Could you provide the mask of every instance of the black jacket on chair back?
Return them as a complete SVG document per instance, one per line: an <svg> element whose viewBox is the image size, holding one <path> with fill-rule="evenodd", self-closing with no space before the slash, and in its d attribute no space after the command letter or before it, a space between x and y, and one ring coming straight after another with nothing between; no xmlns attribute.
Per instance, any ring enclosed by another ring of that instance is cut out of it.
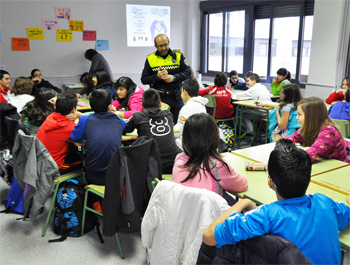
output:
<svg viewBox="0 0 350 265"><path fill-rule="evenodd" d="M106 173L105 188L105 194L102 206L103 218L103 234L107 236L111 236L118 232L133 232L139 230L141 226L141 221L148 203L152 189L151 183L154 178L161 178L161 161L158 147L154 139L149 139L145 137L139 137L132 145L118 148L112 157Z"/></svg>
<svg viewBox="0 0 350 265"><path fill-rule="evenodd" d="M225 245L221 248L212 247L208 246L203 243L199 252L197 263L197 265L202 264L312 264L297 247L295 244L284 238L274 235L266 234L268 235L259 236L239 242L235 245Z"/></svg>

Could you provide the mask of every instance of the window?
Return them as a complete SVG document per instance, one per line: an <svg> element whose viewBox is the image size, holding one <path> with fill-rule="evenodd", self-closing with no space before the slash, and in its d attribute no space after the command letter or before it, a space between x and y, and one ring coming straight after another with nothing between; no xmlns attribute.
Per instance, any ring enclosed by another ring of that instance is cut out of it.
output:
<svg viewBox="0 0 350 265"><path fill-rule="evenodd" d="M291 54L293 40L298 39L299 25L299 17L285 17L281 18L273 18L273 37L277 41L273 44L273 48L276 49L276 56L271 58L270 75L275 76L278 69L283 67L287 69L291 74L293 79L295 78L296 70L296 66L297 58Z"/></svg>
<svg viewBox="0 0 350 265"><path fill-rule="evenodd" d="M309 69L310 56L311 50L312 33L313 25L313 16L307 16L305 17L304 28L302 46L303 51L301 60L300 81L301 82L306 83L307 81Z"/></svg>
<svg viewBox="0 0 350 265"><path fill-rule="evenodd" d="M227 32L226 34L227 38L227 61L228 59L227 67L224 67L224 71L229 72L232 70L235 70L242 74L243 70L243 61L244 49L245 15L245 11L235 11L231 12L227 12L226 18Z"/></svg>
<svg viewBox="0 0 350 265"><path fill-rule="evenodd" d="M248 3L241 1L207 1L201 2L200 7L203 13L202 36L206 41L201 43L201 72L205 75L214 76L217 71L229 72L236 69L242 78L246 72L252 70L259 74L263 82L271 82L272 77L276 75L277 70L282 67L287 68L291 73L293 81L302 85L307 79L312 39L313 17L314 0L286 1L263 1L253 0Z"/></svg>
<svg viewBox="0 0 350 265"><path fill-rule="evenodd" d="M214 14L210 14L209 17L209 47L208 66L208 70L215 71L221 71L222 59L222 32L223 31L219 29L222 29L223 17L223 13L218 13Z"/></svg>

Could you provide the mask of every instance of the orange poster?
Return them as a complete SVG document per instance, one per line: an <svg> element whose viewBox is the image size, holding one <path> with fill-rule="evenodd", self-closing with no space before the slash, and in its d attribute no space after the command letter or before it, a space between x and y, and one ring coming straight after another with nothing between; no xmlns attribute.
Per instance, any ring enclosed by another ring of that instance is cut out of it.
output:
<svg viewBox="0 0 350 265"><path fill-rule="evenodd" d="M12 47L13 51L29 51L30 49L29 43L29 39L27 38L12 38Z"/></svg>

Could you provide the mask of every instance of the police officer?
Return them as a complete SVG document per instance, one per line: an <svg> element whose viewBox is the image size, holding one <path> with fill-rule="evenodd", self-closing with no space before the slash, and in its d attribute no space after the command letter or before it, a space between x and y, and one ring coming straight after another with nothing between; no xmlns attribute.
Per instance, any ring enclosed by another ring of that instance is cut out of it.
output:
<svg viewBox="0 0 350 265"><path fill-rule="evenodd" d="M173 119L176 124L179 112L184 103L181 98L181 85L183 81L191 77L191 69L187 61L182 53L173 50L169 48L169 40L167 36L163 34L158 34L154 40L157 51L147 56L144 68L142 73L141 80L142 84L149 84L151 88L157 89L160 94L162 102L166 103L170 106L170 110L173 115Z"/></svg>

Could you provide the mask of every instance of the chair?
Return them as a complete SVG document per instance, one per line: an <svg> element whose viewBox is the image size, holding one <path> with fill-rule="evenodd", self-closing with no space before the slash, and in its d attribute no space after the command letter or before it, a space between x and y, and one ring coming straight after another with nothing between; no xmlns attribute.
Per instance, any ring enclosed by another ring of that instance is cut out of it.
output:
<svg viewBox="0 0 350 265"><path fill-rule="evenodd" d="M343 138L349 138L349 121L345 120L331 119L335 124L340 132Z"/></svg>
<svg viewBox="0 0 350 265"><path fill-rule="evenodd" d="M208 104L207 102L206 107L212 108L212 116L214 119L216 123L218 123L228 121L232 121L232 128L234 128L235 122L235 118L233 117L225 119L217 119L215 118L216 112L216 100L214 95L204 95L203 97L207 98L208 100Z"/></svg>
<svg viewBox="0 0 350 265"><path fill-rule="evenodd" d="M87 185L84 203L82 226L82 234L83 234L85 223L86 210L90 211L103 217L103 234L107 236L115 235L117 239L119 249L122 258L125 257L119 237L119 232L131 232L138 231L141 226L141 220L145 210L152 188L151 183L154 177L161 178L161 163L159 150L155 141L153 138L139 137L132 145L118 148L115 152L111 159L106 173L105 186L93 185ZM98 212L88 206L87 204L89 193L92 193L104 199L102 209L103 213Z"/></svg>
<svg viewBox="0 0 350 265"><path fill-rule="evenodd" d="M78 178L83 178L83 171L81 170L78 170L62 175L58 177L54 180L54 186L55 184L54 192L52 197L52 201L50 207L46 220L44 228L42 233L42 237L45 237L46 232L48 224L49 223L53 208L55 204L58 191L60 184L70 179ZM24 217L25 218L28 211L29 205L28 205L25 212Z"/></svg>
<svg viewBox="0 0 350 265"><path fill-rule="evenodd" d="M216 218L226 211L229 207L224 198L214 192L203 189L188 187L171 181L163 180L158 183L156 188L153 193L142 221L141 234L142 245L150 251L150 263L163 264L195 264L202 241L202 236L204 229L210 225Z"/></svg>
<svg viewBox="0 0 350 265"><path fill-rule="evenodd" d="M161 102L161 106L160 109L162 110L166 110L170 111L170 107L167 103Z"/></svg>
<svg viewBox="0 0 350 265"><path fill-rule="evenodd" d="M221 248L211 247L203 243L200 249L197 261L197 264L212 264L214 261L219 264L311 264L310 262L298 248L295 244L286 239L276 235L267 234L262 236L258 236L245 240L241 241L234 245L225 245Z"/></svg>
<svg viewBox="0 0 350 265"><path fill-rule="evenodd" d="M86 210L93 212L93 213L103 217L103 213L101 213L87 206L88 197L89 193L92 193L104 199L105 191L105 186L97 185L89 185L85 186L86 191L84 200L84 204L82 222L82 226L81 235L85 234L84 233L85 222L86 214ZM120 253L122 259L126 258L125 257L121 244L120 238L118 233L115 234L119 249Z"/></svg>

